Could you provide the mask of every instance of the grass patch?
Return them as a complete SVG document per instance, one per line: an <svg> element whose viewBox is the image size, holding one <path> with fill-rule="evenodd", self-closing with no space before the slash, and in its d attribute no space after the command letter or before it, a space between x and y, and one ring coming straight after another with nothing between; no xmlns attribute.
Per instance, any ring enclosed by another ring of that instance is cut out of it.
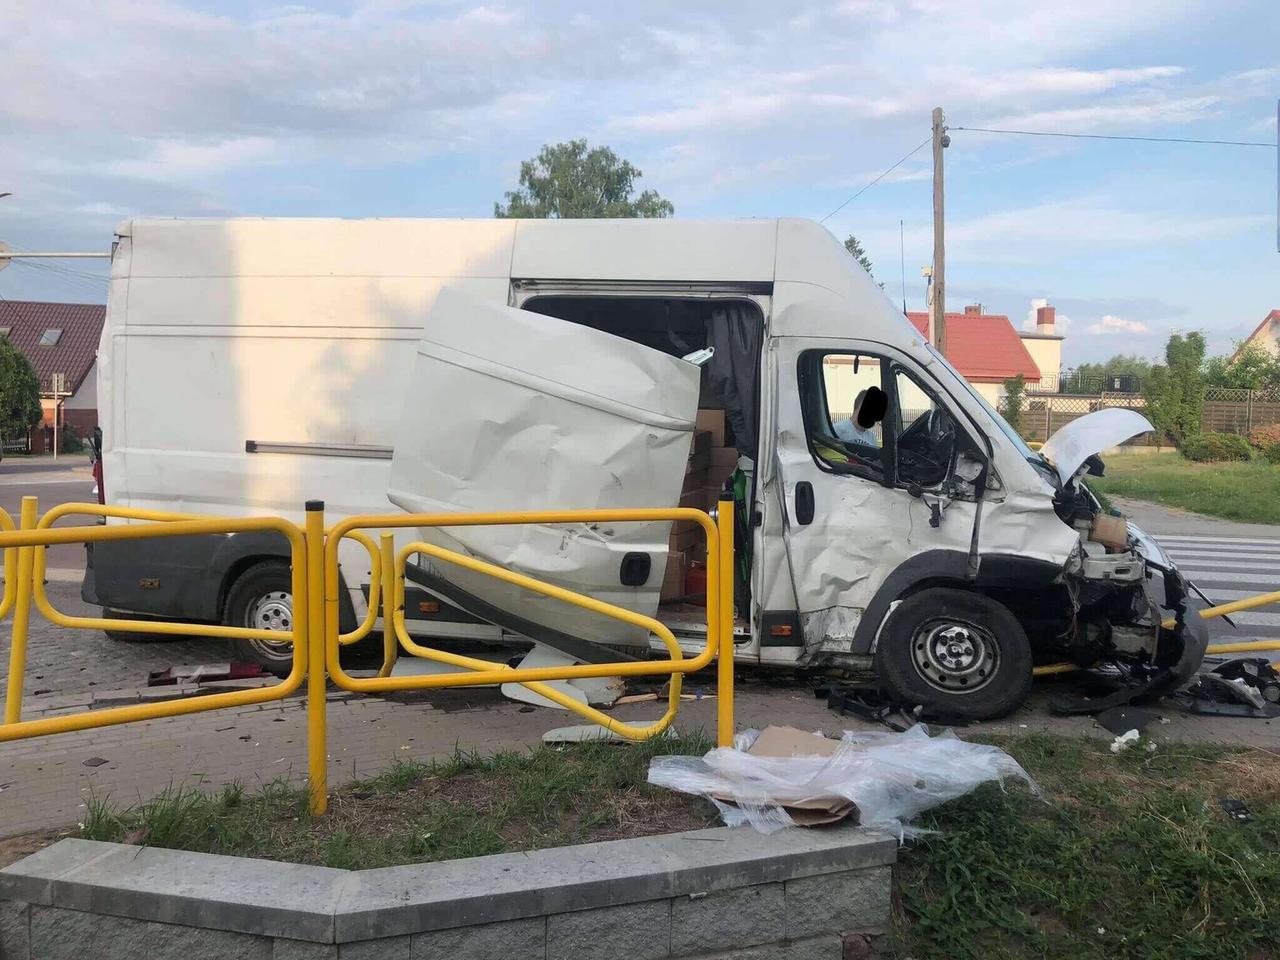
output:
<svg viewBox="0 0 1280 960"><path fill-rule="evenodd" d="M892 955L920 958L1245 958L1259 960L1280 954L1280 754L1167 744L1151 754L1142 749L1111 755L1106 742L1035 735L1002 742L1039 782L1047 802L992 786L921 817L921 825L937 830L903 849L897 871L898 893ZM1221 811L1219 798L1243 798L1253 815L1252 823L1236 823Z"/></svg>
<svg viewBox="0 0 1280 960"><path fill-rule="evenodd" d="M1089 479L1090 488L1105 494L1145 500L1236 521L1268 523L1280 523L1280 469L1264 460L1247 462L1197 463L1186 460L1178 453L1114 455L1106 460L1106 477Z"/></svg>
<svg viewBox="0 0 1280 960"><path fill-rule="evenodd" d="M251 793L235 783L214 794L174 786L146 803L123 810L100 798L90 797L80 837L346 868L366 868L467 857L700 828L719 823L711 803L646 784L649 759L662 753L702 754L713 746L705 736L694 735L627 746L602 742L485 756L457 751L449 760L427 764L399 760L378 776L332 792L328 815L314 819L308 813L305 789L280 780Z"/></svg>

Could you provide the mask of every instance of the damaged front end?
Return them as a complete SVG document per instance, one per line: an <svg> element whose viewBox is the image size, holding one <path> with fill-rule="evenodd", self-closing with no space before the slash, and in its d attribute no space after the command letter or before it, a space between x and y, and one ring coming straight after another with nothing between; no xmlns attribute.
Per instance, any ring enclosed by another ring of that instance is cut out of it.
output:
<svg viewBox="0 0 1280 960"><path fill-rule="evenodd" d="M1197 673L1208 643L1208 628L1197 612L1190 585L1153 539L1121 517L1108 515L1084 482L1087 475L1102 476L1102 460L1092 453L1064 481L1053 503L1059 518L1080 532L1080 539L1063 570L1061 580L1066 602L1058 643L1036 650L1042 663L1056 656L1082 667L1109 662L1126 675L1134 698L1156 698L1179 688Z"/></svg>

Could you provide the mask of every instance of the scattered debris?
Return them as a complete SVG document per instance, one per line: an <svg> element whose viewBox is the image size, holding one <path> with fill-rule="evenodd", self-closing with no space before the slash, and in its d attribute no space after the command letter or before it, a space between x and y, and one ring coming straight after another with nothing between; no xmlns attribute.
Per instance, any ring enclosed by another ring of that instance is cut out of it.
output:
<svg viewBox="0 0 1280 960"><path fill-rule="evenodd" d="M866 720L883 724L896 732L903 732L922 721L938 723L948 726L963 726L971 722L966 719L941 713L918 705L908 706L895 702L876 682L845 682L815 689L815 697L826 697L829 708L836 711L841 716L852 714Z"/></svg>
<svg viewBox="0 0 1280 960"><path fill-rule="evenodd" d="M82 765L87 767L94 768L108 763L109 761L103 758L97 756L88 758L82 762Z"/></svg>
<svg viewBox="0 0 1280 960"><path fill-rule="evenodd" d="M1280 717L1280 675L1267 660L1258 658L1228 661L1200 674L1194 683L1170 699L1189 712L1195 714L1265 719Z"/></svg>
<svg viewBox="0 0 1280 960"><path fill-rule="evenodd" d="M963 741L948 729L933 737L920 723L903 733L846 732L840 741L786 727L744 731L735 737L735 746L712 749L704 757L664 756L651 760L648 782L713 800L728 825L749 824L764 834L795 825L807 826L852 817L863 824L888 829L903 837L913 831L907 823L921 812L969 792L982 783L1016 776L1036 790L1029 776L1013 758L997 747Z"/></svg>
<svg viewBox="0 0 1280 960"><path fill-rule="evenodd" d="M1114 739L1110 746L1111 752L1117 754L1133 745L1137 744L1141 737L1140 732L1136 729L1131 729L1126 732L1119 735Z"/></svg>
<svg viewBox="0 0 1280 960"><path fill-rule="evenodd" d="M1229 798L1222 798L1219 802L1222 809L1230 818L1238 822L1248 822L1253 819L1252 815L1243 801L1239 799Z"/></svg>
<svg viewBox="0 0 1280 960"><path fill-rule="evenodd" d="M148 676L147 686L202 683L230 680L239 680L263 676L263 667L257 664L234 662L214 662L216 663L172 665L163 671L151 672Z"/></svg>
<svg viewBox="0 0 1280 960"><path fill-rule="evenodd" d="M659 695L655 692L632 694L620 697L614 702L614 706L635 703L656 701Z"/></svg>
<svg viewBox="0 0 1280 960"><path fill-rule="evenodd" d="M1095 719L1103 728L1114 734L1119 735L1135 729L1140 735L1150 723L1156 719L1156 714L1152 711L1130 706L1110 708L1099 713Z"/></svg>

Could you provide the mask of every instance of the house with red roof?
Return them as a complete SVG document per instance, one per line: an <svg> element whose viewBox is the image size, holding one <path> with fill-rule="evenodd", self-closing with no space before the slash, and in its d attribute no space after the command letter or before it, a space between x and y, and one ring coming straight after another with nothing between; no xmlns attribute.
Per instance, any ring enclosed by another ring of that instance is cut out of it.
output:
<svg viewBox="0 0 1280 960"><path fill-rule="evenodd" d="M1030 391L1056 389L1061 362L1062 335L1056 331L1055 307L1047 306L1038 307L1035 331L1018 331L1006 315L986 314L981 304L965 306L963 313L946 313L946 357L962 375L993 404L1002 396L1004 380L1023 375ZM930 340L934 340L929 314L925 312L908 312L908 318L920 333Z"/></svg>
<svg viewBox="0 0 1280 960"><path fill-rule="evenodd" d="M0 333L31 361L40 383L44 422L30 433L31 452L43 452L50 448L55 415L60 429L71 426L81 438L87 437L97 424L96 356L105 318L105 305L0 300ZM61 396L54 397L54 387L61 381Z"/></svg>

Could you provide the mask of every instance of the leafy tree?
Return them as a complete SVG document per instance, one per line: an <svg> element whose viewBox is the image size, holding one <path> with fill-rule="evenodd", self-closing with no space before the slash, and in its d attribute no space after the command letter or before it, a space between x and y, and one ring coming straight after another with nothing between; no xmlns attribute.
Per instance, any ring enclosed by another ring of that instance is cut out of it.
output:
<svg viewBox="0 0 1280 960"><path fill-rule="evenodd" d="M1007 423L1016 431L1021 433L1021 420L1025 399L1025 377L1021 374L1003 381L1005 393L1004 402L1004 417Z"/></svg>
<svg viewBox="0 0 1280 960"><path fill-rule="evenodd" d="M1186 440L1196 436L1200 430L1205 389L1204 366L1205 343L1203 335L1198 332L1183 334L1172 334L1165 348L1165 364L1153 366L1151 373L1144 383L1147 415L1159 432L1180 448Z"/></svg>
<svg viewBox="0 0 1280 960"><path fill-rule="evenodd" d="M844 246L850 254L863 268L870 275L874 278L873 269L873 264L864 248L858 239L854 235L849 235L844 242Z"/></svg>
<svg viewBox="0 0 1280 960"><path fill-rule="evenodd" d="M1205 378L1208 386L1244 389L1264 389L1280 387L1280 358L1257 343L1237 343L1237 351L1234 356L1215 356L1206 361Z"/></svg>
<svg viewBox="0 0 1280 960"><path fill-rule="evenodd" d="M1116 355L1101 363L1082 363L1075 368L1074 374L1085 382L1104 382L1108 378L1118 376L1133 376L1143 381L1150 373L1153 364L1145 358L1134 355Z"/></svg>
<svg viewBox="0 0 1280 960"><path fill-rule="evenodd" d="M501 218L662 218L674 215L674 206L650 189L633 197L636 182L642 175L641 171L606 147L589 148L586 139L576 139L569 142L543 146L537 156L520 164L519 189L505 193L506 205L494 203L494 216Z"/></svg>
<svg viewBox="0 0 1280 960"><path fill-rule="evenodd" d="M0 437L7 439L16 439L26 433L42 419L38 379L31 362L4 337L0 337Z"/></svg>

